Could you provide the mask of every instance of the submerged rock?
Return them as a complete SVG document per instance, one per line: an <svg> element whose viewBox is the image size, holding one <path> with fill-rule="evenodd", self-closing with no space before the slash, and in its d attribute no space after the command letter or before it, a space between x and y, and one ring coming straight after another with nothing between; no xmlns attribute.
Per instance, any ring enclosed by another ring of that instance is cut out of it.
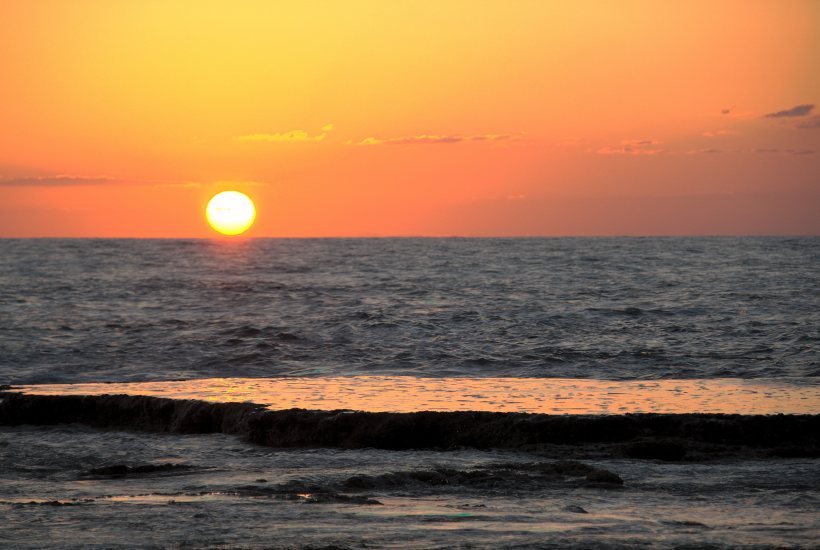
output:
<svg viewBox="0 0 820 550"><path fill-rule="evenodd" d="M375 476L367 475L355 475L348 478L340 485L348 490L374 490L398 487L424 487L463 486L493 488L515 487L521 489L539 487L569 478L583 478L588 482L617 484L622 485L623 481L617 474L575 461L559 461L555 462L523 463L507 463L491 464L485 467L468 470L441 468L430 470L402 471L383 474Z"/></svg>
<svg viewBox="0 0 820 550"><path fill-rule="evenodd" d="M625 484L618 474L607 470L597 469L586 476L587 481L595 483L606 483L620 485Z"/></svg>
<svg viewBox="0 0 820 550"><path fill-rule="evenodd" d="M624 450L626 455L631 458L646 459L657 459L665 461L679 461L683 459L687 452L686 447L679 442L665 439L659 440L645 440L632 443L625 446Z"/></svg>
<svg viewBox="0 0 820 550"><path fill-rule="evenodd" d="M113 476L122 476L130 474L139 474L185 470L193 468L193 466L181 464L166 464L154 465L150 464L131 467L121 464L92 469L88 473L92 475Z"/></svg>
<svg viewBox="0 0 820 550"><path fill-rule="evenodd" d="M371 499L361 496L354 496L335 493L319 493L305 496L305 503L311 504L332 503L339 503L361 505L384 505L379 500Z"/></svg>

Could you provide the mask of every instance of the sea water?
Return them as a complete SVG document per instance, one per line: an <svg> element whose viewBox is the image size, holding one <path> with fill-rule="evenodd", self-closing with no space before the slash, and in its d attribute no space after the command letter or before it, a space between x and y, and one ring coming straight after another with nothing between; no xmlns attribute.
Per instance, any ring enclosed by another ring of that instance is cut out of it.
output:
<svg viewBox="0 0 820 550"><path fill-rule="evenodd" d="M517 377L621 380L820 377L820 238L705 238L349 239L156 240L0 240L0 384L123 382L198 378L359 375L435 377Z"/></svg>
<svg viewBox="0 0 820 550"><path fill-rule="evenodd" d="M0 384L182 383L186 398L196 397L197 379L276 378L288 384L313 384L339 380L438 380L437 384L475 384L490 392L508 380L575 380L576 385L700 383L771 386L810 396L820 375L820 238L714 238L175 240L0 240ZM0 546L7 548L593 548L816 547L820 536L820 469L816 458L730 458L699 463L598 457L583 461L586 467L613 471L624 484L590 482L581 475L547 475L532 466L552 463L556 458L535 452L479 450L281 449L255 446L223 434L180 435L95 429L72 425L0 427Z"/></svg>

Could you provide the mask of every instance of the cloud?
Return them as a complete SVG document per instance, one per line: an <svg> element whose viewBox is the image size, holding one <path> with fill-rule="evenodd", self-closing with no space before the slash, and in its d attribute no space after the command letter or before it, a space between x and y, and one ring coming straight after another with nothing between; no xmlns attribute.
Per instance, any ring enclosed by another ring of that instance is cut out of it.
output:
<svg viewBox="0 0 820 550"><path fill-rule="evenodd" d="M17 186L40 187L90 186L99 185L138 183L134 180L121 179L104 176L93 177L64 175L58 175L56 176L32 177L26 177L10 179L6 180L0 179L0 186Z"/></svg>
<svg viewBox="0 0 820 550"><path fill-rule="evenodd" d="M565 138L560 140L556 142L556 145L561 146L576 146L586 141L581 138L574 137Z"/></svg>
<svg viewBox="0 0 820 550"><path fill-rule="evenodd" d="M764 117L769 118L796 117L800 117L808 115L813 109L816 106L812 104L805 104L803 105L799 105L787 110L782 110L777 112L764 115Z"/></svg>
<svg viewBox="0 0 820 550"><path fill-rule="evenodd" d="M718 149L706 149L702 150L692 150L687 152L687 154L718 154L723 153L723 151Z"/></svg>
<svg viewBox="0 0 820 550"><path fill-rule="evenodd" d="M747 115L754 114L750 111L740 109L739 110L736 105L729 108L725 108L720 111L720 115L729 115L737 117L742 117Z"/></svg>
<svg viewBox="0 0 820 550"><path fill-rule="evenodd" d="M334 128L333 124L329 124L323 127L322 128L323 131L328 132L334 130Z"/></svg>
<svg viewBox="0 0 820 550"><path fill-rule="evenodd" d="M197 187L203 185L202 182L179 180L146 180L140 179L118 178L101 176L55 175L57 176L31 176L12 178L6 178L0 177L0 186L11 187L70 187L93 186L143 186L166 187ZM268 185L254 182L235 182L244 185Z"/></svg>
<svg viewBox="0 0 820 550"><path fill-rule="evenodd" d="M294 130L286 133L266 134L257 134L240 136L233 138L240 141L261 141L284 142L307 141L319 141L325 138L327 134L326 132L317 136L311 137L305 132L301 130ZM327 125L326 127L322 129L327 129Z"/></svg>
<svg viewBox="0 0 820 550"><path fill-rule="evenodd" d="M820 128L820 115L816 115L811 117L806 120L801 122L796 125L796 128L801 129L815 129Z"/></svg>
<svg viewBox="0 0 820 550"><path fill-rule="evenodd" d="M597 154L618 154L641 155L651 155L663 152L663 149L651 149L650 146L659 145L661 142L653 140L623 140L620 148L611 148L608 146L602 148L597 151Z"/></svg>
<svg viewBox="0 0 820 550"><path fill-rule="evenodd" d="M663 150L653 150L639 149L631 147L611 148L607 146L602 148L601 148L596 151L597 154L625 154L636 155L657 154Z"/></svg>
<svg viewBox="0 0 820 550"><path fill-rule="evenodd" d="M704 132L702 135L709 137L728 135L739 135L742 133L741 132L730 130L720 130L716 132Z"/></svg>
<svg viewBox="0 0 820 550"><path fill-rule="evenodd" d="M774 154L781 153L779 154L798 155L808 155L815 154L815 150L803 149L757 149L753 152L757 153Z"/></svg>
<svg viewBox="0 0 820 550"><path fill-rule="evenodd" d="M391 145L414 144L440 144L455 143L464 141L464 138L457 136L432 136L423 135L419 136L392 138L380 139L372 137L366 138L356 145Z"/></svg>
<svg viewBox="0 0 820 550"><path fill-rule="evenodd" d="M471 141L494 141L511 140L520 137L520 135L506 134L487 134L485 135L466 136L452 135L441 136L431 135L425 135L405 137L379 139L369 136L355 145L398 145L421 144L447 144Z"/></svg>

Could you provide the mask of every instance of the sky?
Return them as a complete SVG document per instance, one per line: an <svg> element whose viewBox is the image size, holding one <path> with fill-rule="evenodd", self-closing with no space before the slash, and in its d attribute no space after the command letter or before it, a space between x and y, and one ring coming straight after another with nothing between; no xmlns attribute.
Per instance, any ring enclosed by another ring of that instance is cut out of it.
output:
<svg viewBox="0 0 820 550"><path fill-rule="evenodd" d="M245 237L666 235L820 235L820 2L811 0L675 1L354 1L0 0L0 237L217 237L204 218L209 198L226 189L245 193L253 200L258 216Z"/></svg>

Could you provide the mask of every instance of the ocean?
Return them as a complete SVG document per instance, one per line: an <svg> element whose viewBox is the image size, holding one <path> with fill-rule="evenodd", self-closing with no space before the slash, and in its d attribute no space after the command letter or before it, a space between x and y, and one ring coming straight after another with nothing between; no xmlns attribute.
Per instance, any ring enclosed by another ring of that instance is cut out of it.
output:
<svg viewBox="0 0 820 550"><path fill-rule="evenodd" d="M648 380L660 379L820 377L820 239L816 238L709 238L345 239L159 240L1 240L0 250L0 382L12 384L171 380L184 378L387 375L429 377L513 377Z"/></svg>
<svg viewBox="0 0 820 550"><path fill-rule="evenodd" d="M820 239L816 237L448 238L151 240L137 239L0 239L0 424L0 547L11 548L818 548L820 537L820 433ZM530 407L542 386L563 395L544 409ZM600 408L604 394L625 407ZM413 397L435 386L434 398ZM691 396L676 401L660 390Z"/></svg>

